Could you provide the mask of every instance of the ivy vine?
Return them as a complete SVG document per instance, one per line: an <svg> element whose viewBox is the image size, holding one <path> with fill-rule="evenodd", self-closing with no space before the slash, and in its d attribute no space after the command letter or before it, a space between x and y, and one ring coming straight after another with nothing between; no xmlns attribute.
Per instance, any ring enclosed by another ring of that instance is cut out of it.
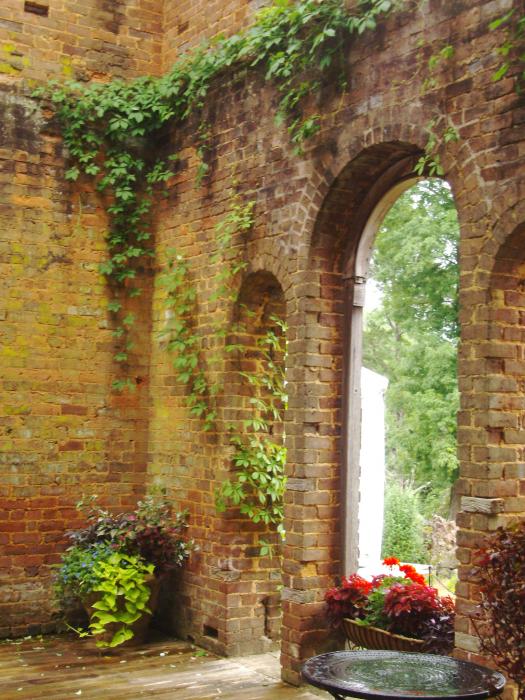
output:
<svg viewBox="0 0 525 700"><path fill-rule="evenodd" d="M276 85L279 95L277 118L287 123L291 139L297 148L320 129L320 116L303 114L305 100L319 91L323 76L335 66L349 37L375 28L379 18L393 10L393 0L359 0L357 12L347 12L343 0L274 0L273 4L259 12L253 25L245 31L229 37L220 36L181 57L167 74L160 78L141 77L131 81L115 80L109 83L84 84L72 81L63 84L53 83L36 91L37 95L50 99L62 129L63 137L73 163L65 177L73 182L83 175L92 178L98 191L105 196L108 219L107 243L110 257L100 265L100 271L107 279L112 290L108 310L114 318L114 335L117 348L114 359L125 368L129 363L134 344L129 335L136 318L127 310L127 299L141 294L140 272L152 255L150 214L156 189L165 185L173 173L177 154L165 160L152 158L152 145L167 123L177 125L201 113L214 78L223 70L244 64L251 68L263 68L265 79ZM208 124L201 119L194 146L201 161L196 175L199 183L206 175L209 167L205 157L211 132ZM134 388L130 379L119 379L114 384L115 389Z"/></svg>
<svg viewBox="0 0 525 700"><path fill-rule="evenodd" d="M253 522L273 526L283 537L283 498L286 481L285 473L286 455L283 432L276 435L278 425L282 424L287 402L285 386L286 323L275 316L270 316L271 326L257 341L257 372L237 371L250 390L248 417L228 426L229 440L234 449L231 459L232 477L224 481L216 491L216 506L219 513L231 506L236 507ZM165 303L169 316L160 338L173 357L173 366L180 381L187 386L186 401L190 414L203 420L204 431L214 429L217 416L215 398L222 388L219 383L209 384L205 370L219 357L203 359L202 338L193 329L193 320L196 314L197 290L191 282L189 264L180 253L171 250L164 273L159 278L159 284L166 292ZM239 300L239 279L247 264L243 258L245 235L253 227L255 202L251 200L244 203L236 196L230 211L215 227L216 252L211 259L212 264L221 263L215 282L216 288L210 299L220 299L232 305ZM221 319L212 325L211 337L225 353L240 353L246 350L243 344L227 341L233 334L247 331L244 325ZM271 544L262 542L261 553L271 553ZM241 305L248 317L254 314Z"/></svg>
<svg viewBox="0 0 525 700"><path fill-rule="evenodd" d="M197 289L190 279L189 266L183 255L175 250L170 250L164 273L159 276L158 285L166 291L164 304L168 312L167 322L159 337L172 357L172 363L180 382L188 386L186 401L192 415L202 419L204 430L208 431L215 427L217 411L213 401L222 388L218 382L210 384L206 377L205 366L210 367L220 359L220 353L209 353L206 364L203 359L202 337L192 327L196 313ZM234 236L245 236L253 226L255 201L241 202L235 196L231 211L215 225L216 252L211 257L211 264L221 263L220 269L215 278L216 288L210 297L210 301L221 300L227 302L236 302L238 295L238 274L245 269L247 264L242 258L243 248L242 241L234 245ZM219 314L219 319L212 323L210 336L218 348L235 327L222 321ZM223 349L228 353L242 348L235 344L226 344ZM226 254L233 251L227 261Z"/></svg>
<svg viewBox="0 0 525 700"><path fill-rule="evenodd" d="M516 70L516 91L522 95L525 88L525 14L518 15L517 10L514 8L508 12L493 21L488 25L491 31L502 29L505 35L505 40L498 48L498 54L502 56L504 60L494 72L491 79L496 82L500 80L508 74L514 65Z"/></svg>
<svg viewBox="0 0 525 700"><path fill-rule="evenodd" d="M280 318L271 316L272 325L257 342L259 353L257 372L239 372L252 389L250 400L250 416L241 421L242 430L238 431L234 425L230 426L230 442L234 449L232 460L234 469L232 477L224 481L216 492L216 507L219 512L225 511L228 506L236 507L253 522L276 526L277 531L284 537L283 518L283 499L286 483L285 471L286 459L286 449L284 445L284 434L275 436L276 426L282 424L288 399L285 384L286 338L287 324Z"/></svg>

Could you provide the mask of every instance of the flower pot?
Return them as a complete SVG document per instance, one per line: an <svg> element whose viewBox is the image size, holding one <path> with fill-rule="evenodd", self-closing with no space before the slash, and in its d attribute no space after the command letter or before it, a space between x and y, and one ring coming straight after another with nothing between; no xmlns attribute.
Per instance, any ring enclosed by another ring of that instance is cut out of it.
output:
<svg viewBox="0 0 525 700"><path fill-rule="evenodd" d="M151 613L145 613L133 623L129 626L133 632L133 637L126 641L116 647L118 649L143 644L146 640L147 635L151 618L156 609L160 590L161 579L152 575L147 578L145 582L150 590L150 595L147 606L151 611ZM106 626L106 632L91 638L96 642L109 642L115 633L120 628L120 623L111 623ZM92 614L96 609L92 607L99 597L99 595L95 593L87 597L83 602L84 607L90 620Z"/></svg>
<svg viewBox="0 0 525 700"><path fill-rule="evenodd" d="M423 640L416 639L394 634L382 629L370 626L363 626L350 619L346 618L343 621L343 628L348 640L359 647L376 650L388 650L410 652L421 652L424 643Z"/></svg>

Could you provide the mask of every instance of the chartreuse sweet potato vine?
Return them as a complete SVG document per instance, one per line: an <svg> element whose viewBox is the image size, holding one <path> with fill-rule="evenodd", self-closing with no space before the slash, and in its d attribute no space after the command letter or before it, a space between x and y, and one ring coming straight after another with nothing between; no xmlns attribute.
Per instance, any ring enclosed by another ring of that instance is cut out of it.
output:
<svg viewBox="0 0 525 700"><path fill-rule="evenodd" d="M222 71L244 65L249 68L262 69L266 79L275 85L279 93L277 117L287 123L291 139L298 149L303 141L314 134L320 127L320 115L303 116L303 99L319 90L323 76L335 65L348 38L375 28L377 20L391 11L394 0L360 0L356 12L346 11L343 0L275 0L271 6L259 12L253 25L243 32L229 37L220 36L181 57L167 74L160 78L143 77L130 81L115 80L107 84L53 83L39 92L51 100L62 128L63 137L73 162L65 177L73 181L82 176L92 177L98 191L104 194L109 221L107 236L109 258L99 267L114 292L108 307L115 320L114 332L118 349L114 359L125 366L133 347L129 332L136 319L126 309L126 299L141 294L137 273L152 252L150 220L154 189L168 180L172 172L172 161L152 158L155 137L166 124L181 124L192 115L200 116L213 80ZM205 143L209 128L202 119L196 135L196 149L202 155L206 150ZM114 385L118 390L131 385L130 380L118 380ZM206 175L206 164L199 168L199 180Z"/></svg>

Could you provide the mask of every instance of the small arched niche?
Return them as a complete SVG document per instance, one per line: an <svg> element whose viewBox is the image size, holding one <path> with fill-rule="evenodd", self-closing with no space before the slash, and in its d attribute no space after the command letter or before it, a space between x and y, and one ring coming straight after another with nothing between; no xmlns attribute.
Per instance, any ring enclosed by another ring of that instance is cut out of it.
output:
<svg viewBox="0 0 525 700"><path fill-rule="evenodd" d="M254 479L246 478L241 487L247 498L227 512L230 522L235 521L237 533L243 543L244 560L241 565L252 592L246 599L246 606L252 607L252 616L259 626L253 632L259 639L277 641L281 632L280 582L281 572L281 522L279 515L283 509L285 479L284 472L286 451L284 445L285 435L284 412L286 406L285 391L286 335L286 307L282 286L272 273L261 270L247 275L243 281L235 306L234 320L226 344L228 350L226 423L231 444L232 458L228 477L234 484L240 471L260 475ZM266 469L269 485L256 492L254 485ZM265 502L258 502L255 493L267 493Z"/></svg>

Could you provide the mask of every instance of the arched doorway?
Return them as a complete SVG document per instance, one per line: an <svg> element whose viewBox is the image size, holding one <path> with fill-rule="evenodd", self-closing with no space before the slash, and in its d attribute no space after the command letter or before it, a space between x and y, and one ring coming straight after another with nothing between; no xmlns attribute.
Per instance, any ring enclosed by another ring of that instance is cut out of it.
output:
<svg viewBox="0 0 525 700"><path fill-rule="evenodd" d="M456 208L449 186L440 179L407 178L389 191L376 206L365 227L355 260L356 281L361 292L353 297L351 342L358 343L351 353L357 362L362 354L362 365L350 368L356 382L364 381L363 388L351 385L348 397L351 402L349 416L355 437L349 468L360 482L359 513L359 566L376 570L383 556L394 556L406 562L440 565L440 579L445 586L455 570L455 503L451 503L452 487L458 475L456 417L459 406L457 379L458 315L458 253L459 231ZM381 533L383 521L383 489L386 484L385 524L381 556ZM365 338L361 344L363 307L365 311ZM386 431L381 425L386 406ZM422 568L420 572L430 574L431 568Z"/></svg>

